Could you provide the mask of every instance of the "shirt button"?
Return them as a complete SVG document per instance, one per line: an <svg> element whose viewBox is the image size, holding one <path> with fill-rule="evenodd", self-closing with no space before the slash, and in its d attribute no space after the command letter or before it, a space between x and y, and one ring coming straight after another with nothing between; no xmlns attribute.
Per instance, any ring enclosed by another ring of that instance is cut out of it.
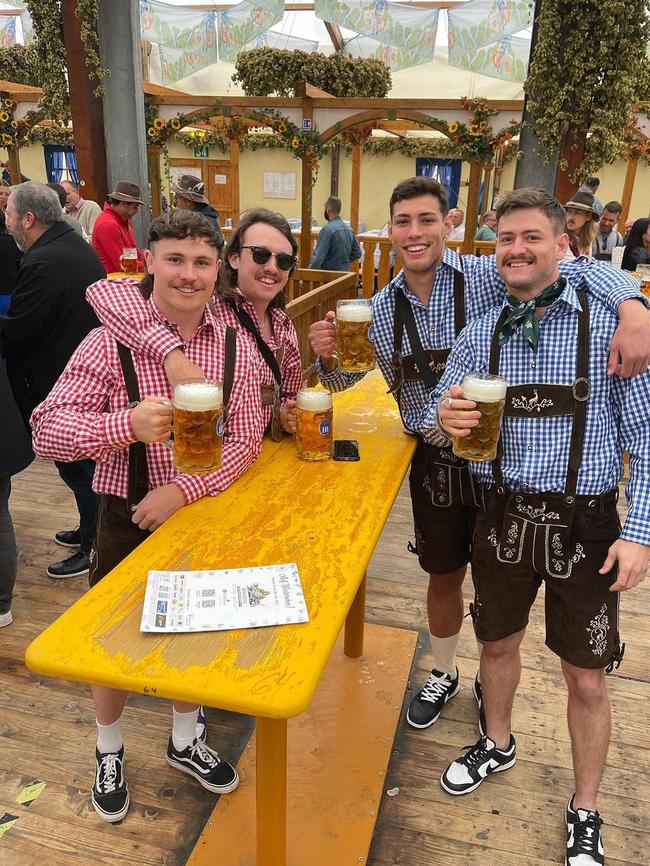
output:
<svg viewBox="0 0 650 866"><path fill-rule="evenodd" d="M536 367L536 362L532 361L530 365L532 369Z"/></svg>
<svg viewBox="0 0 650 866"><path fill-rule="evenodd" d="M527 446L527 450L530 452L534 451L533 450L533 446L529 446L531 445Z"/></svg>

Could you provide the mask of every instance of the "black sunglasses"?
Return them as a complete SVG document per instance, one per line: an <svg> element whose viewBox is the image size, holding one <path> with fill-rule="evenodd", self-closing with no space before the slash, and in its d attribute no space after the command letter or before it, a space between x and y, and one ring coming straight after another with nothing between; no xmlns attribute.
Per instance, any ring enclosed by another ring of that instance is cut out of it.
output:
<svg viewBox="0 0 650 866"><path fill-rule="evenodd" d="M262 265L267 263L272 256L275 256L277 267L283 271L288 271L295 267L297 261L296 257L290 254L284 253L275 254L265 247L252 245L243 245L240 249L250 249L252 254L253 261L257 264Z"/></svg>

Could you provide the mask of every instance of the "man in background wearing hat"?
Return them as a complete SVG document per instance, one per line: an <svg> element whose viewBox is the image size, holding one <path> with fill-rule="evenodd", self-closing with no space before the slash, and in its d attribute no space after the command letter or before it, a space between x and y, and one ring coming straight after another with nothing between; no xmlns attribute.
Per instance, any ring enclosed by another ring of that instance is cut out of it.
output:
<svg viewBox="0 0 650 866"><path fill-rule="evenodd" d="M142 260L143 255L137 244L131 221L142 203L140 189L136 184L125 181L118 181L113 192L109 194L102 213L97 219L93 227L92 243L107 273L121 272L121 258L124 248L137 248L138 260Z"/></svg>
<svg viewBox="0 0 650 866"><path fill-rule="evenodd" d="M569 248L574 257L581 255L591 256L593 240L596 236L598 215L594 206L594 195L588 191L578 190L565 205L567 234L569 238Z"/></svg>
<svg viewBox="0 0 650 866"><path fill-rule="evenodd" d="M216 230L220 232L219 213L210 204L204 194L205 184L199 177L186 174L181 176L176 184L172 184L172 190L175 195L175 203L178 208L192 210L202 215L212 223Z"/></svg>

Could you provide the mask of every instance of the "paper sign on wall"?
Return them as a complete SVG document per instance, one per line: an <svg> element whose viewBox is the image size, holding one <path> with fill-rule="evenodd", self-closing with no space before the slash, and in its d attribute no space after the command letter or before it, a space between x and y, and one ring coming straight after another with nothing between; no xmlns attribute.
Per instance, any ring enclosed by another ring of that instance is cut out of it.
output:
<svg viewBox="0 0 650 866"><path fill-rule="evenodd" d="M214 179L215 184L226 185L227 181L227 175L219 174L215 174Z"/></svg>
<svg viewBox="0 0 650 866"><path fill-rule="evenodd" d="M296 199L296 172L264 172L264 197L271 198L279 198Z"/></svg>

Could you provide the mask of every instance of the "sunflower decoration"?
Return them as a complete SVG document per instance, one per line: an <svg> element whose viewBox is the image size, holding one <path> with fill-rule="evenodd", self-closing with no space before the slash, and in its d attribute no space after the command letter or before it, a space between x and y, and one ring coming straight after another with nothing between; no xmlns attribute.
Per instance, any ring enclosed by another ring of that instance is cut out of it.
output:
<svg viewBox="0 0 650 866"><path fill-rule="evenodd" d="M457 132L459 127L459 123L456 121L452 121L450 125L449 123L448 129L449 133L453 135Z"/></svg>
<svg viewBox="0 0 650 866"><path fill-rule="evenodd" d="M169 123L169 124L172 129L172 130L177 131L181 129L181 124L178 118L177 117L172 119Z"/></svg>
<svg viewBox="0 0 650 866"><path fill-rule="evenodd" d="M9 97L7 93L0 95L0 140L5 147L17 146L18 140L17 130L19 125L14 119L14 111L16 104L13 99Z"/></svg>

